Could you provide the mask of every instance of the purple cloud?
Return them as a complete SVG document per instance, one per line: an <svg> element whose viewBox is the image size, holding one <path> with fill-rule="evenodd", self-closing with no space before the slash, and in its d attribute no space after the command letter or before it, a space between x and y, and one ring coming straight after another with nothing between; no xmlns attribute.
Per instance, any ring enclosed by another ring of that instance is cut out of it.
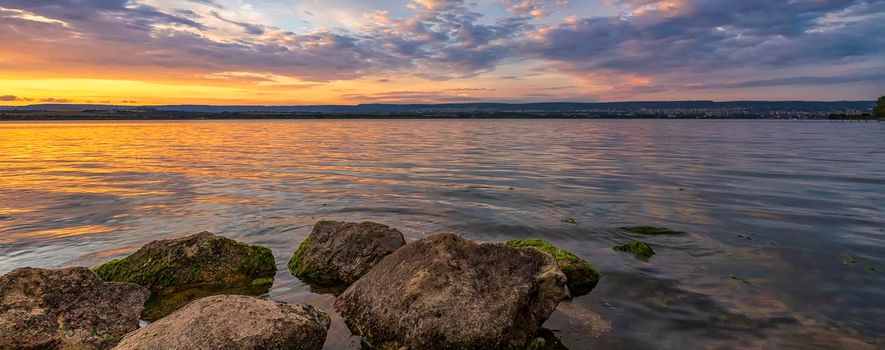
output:
<svg viewBox="0 0 885 350"><path fill-rule="evenodd" d="M771 77L785 74L806 76L817 68L827 74L840 73L832 67L885 71L885 36L876 33L885 33L885 3L857 0L811 1L789 1L744 0L739 2L724 0L688 0L668 2L678 4L668 8L653 0L623 0L616 2L632 14L607 17L573 18L561 24L542 28L533 41L523 43L523 54L556 63L560 70L580 76L587 76L604 72L625 73L679 80L684 84L701 83L710 79L745 79L748 73ZM784 85L809 81L788 76L777 79ZM854 74L853 80L841 79L841 83L870 81Z"/></svg>

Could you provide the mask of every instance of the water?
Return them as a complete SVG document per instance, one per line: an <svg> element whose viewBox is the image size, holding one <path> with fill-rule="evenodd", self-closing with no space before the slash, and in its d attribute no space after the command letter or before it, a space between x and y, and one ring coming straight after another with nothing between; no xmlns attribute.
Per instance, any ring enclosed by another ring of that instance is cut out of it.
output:
<svg viewBox="0 0 885 350"><path fill-rule="evenodd" d="M270 246L280 269L269 298L311 303L332 313L334 321L326 346L330 349L358 348L359 344L332 310L333 296L314 293L285 270L285 263L317 219L374 220L399 228L410 242L437 231L452 231L483 242L538 236L577 253L607 274L592 294L562 303L546 324L572 349L725 348L877 348L885 342L885 124L753 121L561 120L351 120L343 121L249 121L0 123L0 274L22 266L51 267L95 264L130 253L149 241L209 230L239 240ZM636 236L618 229L626 225L658 225L689 232L679 236L645 238L659 254L646 263L611 248ZM573 217L578 225L562 221Z"/></svg>

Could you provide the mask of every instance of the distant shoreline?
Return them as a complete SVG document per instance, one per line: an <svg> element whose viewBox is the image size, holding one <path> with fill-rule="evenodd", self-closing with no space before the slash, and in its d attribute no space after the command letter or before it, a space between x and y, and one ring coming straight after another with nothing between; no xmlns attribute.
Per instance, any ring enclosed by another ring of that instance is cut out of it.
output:
<svg viewBox="0 0 885 350"><path fill-rule="evenodd" d="M328 119L782 119L870 119L870 114L875 105L875 101L848 101L826 102L802 101L736 101L726 102L704 101L662 101L658 102L617 102L577 103L565 102L510 104L500 103L406 104L322 105L294 106L228 106L196 105L121 106L105 105L42 104L16 107L10 106L0 106L0 120L233 120L305 120Z"/></svg>
<svg viewBox="0 0 885 350"><path fill-rule="evenodd" d="M117 117L31 117L25 117L17 118L0 115L0 122L39 122L117 121L226 121L242 121L257 120L270 121L277 120L281 121L290 120L504 120L508 119L515 120L742 120L797 121L866 122L881 122L883 119L867 118L838 119L818 118L784 118L762 117L657 117L653 116L641 117L579 117L557 116L473 116L469 117L449 116L349 116L334 115L314 116L266 117L253 117L237 116L225 117L217 116L213 117L171 118L153 117L149 118Z"/></svg>
<svg viewBox="0 0 885 350"><path fill-rule="evenodd" d="M9 121L188 121L211 120L215 121L232 120L406 120L495 120L512 119L535 120L745 120L818 121L880 121L872 117L860 115L830 118L826 117L783 117L761 116L719 116L711 117L687 115L683 116L639 115L635 116L581 116L559 115L518 115L514 114L478 115L340 115L336 114L316 115L277 115L269 116L265 115L231 114L216 114L183 116L179 115L169 116L104 115L98 116L76 115L13 115L0 113L0 122Z"/></svg>
<svg viewBox="0 0 885 350"><path fill-rule="evenodd" d="M754 120L785 121L838 121L834 119L818 118L808 118L804 119L792 118L752 117L741 118L719 117L713 118L691 117L581 117L547 116L543 117L527 116L520 117L514 116L487 116L465 117L444 116L440 117L398 116L321 116L319 117L272 117L268 118L256 117L229 117L171 118L132 118L122 117L100 118L64 118L48 117L26 118L12 118L0 117L0 122L55 121L202 121L244 121L255 120L262 121L311 120L509 120L632 120ZM853 121L876 121L876 119L849 119Z"/></svg>

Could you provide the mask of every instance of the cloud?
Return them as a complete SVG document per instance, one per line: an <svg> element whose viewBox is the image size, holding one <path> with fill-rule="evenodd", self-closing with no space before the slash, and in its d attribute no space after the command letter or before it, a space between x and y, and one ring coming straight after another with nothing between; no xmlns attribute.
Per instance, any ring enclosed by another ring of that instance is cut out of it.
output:
<svg viewBox="0 0 885 350"><path fill-rule="evenodd" d="M16 95L0 95L0 101L4 102L23 101L32 101L33 99L15 96Z"/></svg>
<svg viewBox="0 0 885 350"><path fill-rule="evenodd" d="M249 72L218 72L205 75L205 78L216 80L222 80L244 82L271 82L276 81L275 77L271 74L265 74Z"/></svg>
<svg viewBox="0 0 885 350"><path fill-rule="evenodd" d="M537 87L533 89L536 90L545 90L549 91L562 90L568 90L577 88L578 87L573 85L569 85L567 86L563 86L543 87Z"/></svg>
<svg viewBox="0 0 885 350"><path fill-rule="evenodd" d="M205 5L218 9L224 9L224 6L218 3L213 0L186 0L193 3L195 3Z"/></svg>
<svg viewBox="0 0 885 350"><path fill-rule="evenodd" d="M265 27L262 25L235 21L227 19L223 17L216 11L212 11L211 14L216 18L224 22L236 25L242 28L247 34L254 35L261 35L265 33Z"/></svg>
<svg viewBox="0 0 885 350"><path fill-rule="evenodd" d="M743 88L771 87L794 86L811 86L818 87L830 85L836 85L861 82L864 83L875 83L885 80L885 73L876 73L863 72L841 75L803 76L795 76L782 78L760 79L739 80L720 82L711 82L676 85L662 85L654 88L686 90L736 89Z"/></svg>
<svg viewBox="0 0 885 350"><path fill-rule="evenodd" d="M12 52L26 52L32 55L44 55L33 58L46 67L63 67L72 66L72 70L87 70L84 66L99 70L106 70L113 67L147 67L170 71L212 72L227 71L261 71L319 81L356 78L377 69L394 66L386 54L375 49L369 39L323 30L305 34L297 34L277 29L265 29L259 26L234 21L242 30L239 36L231 39L215 38L207 34L208 26L183 17L168 14L144 5L124 6L125 1L89 1L80 6L59 6L69 2L58 0L35 3L23 0L12 0L3 6L14 6L31 16L37 15L62 21L66 24L37 24L26 18L10 18L0 25L0 42L16 44L5 48Z"/></svg>
<svg viewBox="0 0 885 350"><path fill-rule="evenodd" d="M4 0L0 12L0 57L17 57L1 62L0 71L24 71L38 67L47 72L87 72L124 78L136 71L162 79L170 76L263 85L287 76L290 81L323 82L363 78L416 77L437 81L472 78L508 66L499 78L538 87L531 80L544 76L571 76L596 89L607 89L606 97L673 90L754 89L775 86L862 84L885 88L881 83L853 73L885 71L885 2L866 0L605 0L617 14L609 16L548 17L578 6L565 0L497 0L508 12L495 18L477 11L486 7L462 0L416 0L407 2L407 9L370 11L347 29L316 28L296 33L233 11L225 11L221 1L191 0L188 8L161 9L163 2L132 0ZM312 9L304 15L318 14L317 22L327 14ZM392 98L372 95L364 98Z"/></svg>
<svg viewBox="0 0 885 350"><path fill-rule="evenodd" d="M408 18L391 18L387 12L370 13L367 17L370 21L366 29L372 43L392 54L395 59L412 69L415 75L432 80L444 80L470 77L493 70L500 62L513 57L515 42L533 29L526 18L512 17L500 18L491 24L479 23L482 15L460 0L417 0L409 5L415 12L413 16Z"/></svg>
<svg viewBox="0 0 885 350"><path fill-rule="evenodd" d="M504 4L508 5L507 11L516 14L523 16L529 16L535 18L541 18L550 16L555 9L566 6L570 2L567 0L501 0Z"/></svg>
<svg viewBox="0 0 885 350"><path fill-rule="evenodd" d="M352 79L381 72L411 72L417 76L435 80L469 77L493 70L498 63L512 56L513 41L530 29L524 19L504 18L490 24L478 22L482 16L461 0L423 0L409 3L415 12L406 18L393 18L380 14L358 34L321 29L309 33L299 34L269 26L230 19L215 11L209 11L207 17L239 28L239 32L232 34L213 27L192 9L167 12L140 3L123 0L82 0L75 6L64 0L33 2L29 0L10 0L4 4L32 17L39 16L58 21L65 25L37 25L27 18L14 18L0 26L0 40L19 43L12 50L40 55L41 65L59 67L79 65L105 70L109 67L152 67L156 69L213 72L264 72L316 81ZM102 52L100 60L95 52ZM63 58L57 52L65 52Z"/></svg>
<svg viewBox="0 0 885 350"><path fill-rule="evenodd" d="M72 101L70 99L62 98L44 98L39 100L42 102L53 103L67 103Z"/></svg>
<svg viewBox="0 0 885 350"><path fill-rule="evenodd" d="M624 13L611 17L570 18L557 25L543 27L523 47L526 54L552 63L561 71L591 80L596 76L610 74L628 74L644 76L652 80L679 80L683 83L700 83L707 79L732 79L752 74L776 76L786 73L798 74L813 67L832 69L837 66L885 70L885 36L876 33L885 32L885 6L862 0L804 1L789 1L746 0L738 2L723 0L682 0L678 1L623 0L608 2L624 9ZM785 77L779 80L783 86L804 81L797 78ZM859 82L861 77L853 76L854 82Z"/></svg>
<svg viewBox="0 0 885 350"><path fill-rule="evenodd" d="M466 93L450 92L444 90L442 91L392 91L370 94L346 94L342 95L343 99L359 103L443 103L473 101L481 100Z"/></svg>
<svg viewBox="0 0 885 350"><path fill-rule="evenodd" d="M831 76L804 76L781 78L749 80L745 80L733 82L717 83L710 83L687 87L695 89L728 88L764 87L781 86L798 86L803 85L810 86L833 85L860 82L878 82L885 81L885 72L864 72L855 74Z"/></svg>

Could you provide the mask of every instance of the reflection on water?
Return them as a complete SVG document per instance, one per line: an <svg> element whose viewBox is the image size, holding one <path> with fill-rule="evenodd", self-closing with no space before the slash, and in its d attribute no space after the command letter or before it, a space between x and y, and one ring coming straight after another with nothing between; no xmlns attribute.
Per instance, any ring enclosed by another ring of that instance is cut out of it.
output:
<svg viewBox="0 0 885 350"><path fill-rule="evenodd" d="M232 238L272 247L281 271L268 297L279 300L311 303L330 311L334 296L315 293L285 271L285 263L317 219L373 220L397 227L412 241L435 231L453 231L478 240L494 241L537 236L571 249L607 273L593 293L562 305L546 324L571 349L771 347L876 348L885 343L885 167L885 125L814 122L728 121L411 120L349 121L80 122L0 123L0 274L21 266L93 265L131 252L149 241L209 230ZM688 232L684 235L644 237L658 254L647 263L613 251L611 247L639 237L618 228L631 225L656 225ZM335 314L327 349L359 347ZM561 222L562 217L573 217L578 225Z"/></svg>

